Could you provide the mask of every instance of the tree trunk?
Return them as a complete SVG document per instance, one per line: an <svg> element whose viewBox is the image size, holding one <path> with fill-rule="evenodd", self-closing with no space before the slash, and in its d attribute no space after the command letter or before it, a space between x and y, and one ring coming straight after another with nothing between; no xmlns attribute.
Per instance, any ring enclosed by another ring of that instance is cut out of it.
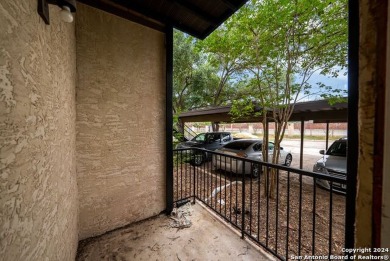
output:
<svg viewBox="0 0 390 261"><path fill-rule="evenodd" d="M282 140L284 136L287 125L287 122L281 121L283 122L279 122L275 121L275 133L274 146L274 150L272 159L272 163L275 164L279 164L280 152L280 145ZM277 171L276 169L272 169L268 175L269 175L267 184L268 184L268 190L265 191L269 192L267 194L269 198L275 198L276 189L277 183Z"/></svg>
<svg viewBox="0 0 390 261"><path fill-rule="evenodd" d="M267 112L263 110L263 117L262 121L263 129L263 143L262 148L263 162L267 162L269 161L268 156L268 137L269 133L267 121ZM264 189L264 197L269 197L270 195L270 180L271 182L270 175L270 170L268 167L264 166L263 168L263 172L265 176Z"/></svg>
<svg viewBox="0 0 390 261"><path fill-rule="evenodd" d="M212 127L212 131L214 132L218 132L219 130L219 126L220 128L219 123L220 122L213 122L211 123Z"/></svg>

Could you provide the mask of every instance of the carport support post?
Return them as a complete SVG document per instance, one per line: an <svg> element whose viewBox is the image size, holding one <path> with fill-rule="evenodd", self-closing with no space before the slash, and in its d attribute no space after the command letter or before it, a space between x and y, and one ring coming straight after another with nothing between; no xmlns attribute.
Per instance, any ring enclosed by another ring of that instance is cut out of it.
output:
<svg viewBox="0 0 390 261"><path fill-rule="evenodd" d="M174 182L173 173L173 142L172 138L173 132L173 113L172 106L173 84L173 27L167 24L165 36L166 58L166 124L166 187L166 213L170 214L173 209L173 196L174 190L173 186Z"/></svg>
<svg viewBox="0 0 390 261"><path fill-rule="evenodd" d="M329 120L327 120L326 123L326 151L328 149L329 135Z"/></svg>
<svg viewBox="0 0 390 261"><path fill-rule="evenodd" d="M300 148L300 169L303 169L303 154L304 132L304 119L302 119L301 122L301 130L300 145L301 145Z"/></svg>

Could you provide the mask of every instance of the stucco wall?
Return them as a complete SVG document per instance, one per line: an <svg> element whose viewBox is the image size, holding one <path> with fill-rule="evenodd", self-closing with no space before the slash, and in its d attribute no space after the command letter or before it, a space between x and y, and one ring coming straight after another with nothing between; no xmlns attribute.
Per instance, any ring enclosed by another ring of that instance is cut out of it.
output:
<svg viewBox="0 0 390 261"><path fill-rule="evenodd" d="M369 247L371 244L372 230L371 232L372 209L372 194L373 172L374 129L375 123L375 73L376 57L372 55L375 54L376 42L376 31L371 29L375 28L370 6L370 0L361 0L360 18L361 22L360 35L359 64L359 155L357 185L356 231L356 245Z"/></svg>
<svg viewBox="0 0 390 261"><path fill-rule="evenodd" d="M360 0L360 32L359 55L359 110L358 114L359 120L359 158L358 163L356 217L356 240L355 245L358 247L364 247L379 246L378 237L379 228L377 223L378 214L381 206L377 200L380 200L377 190L381 189L377 181L380 177L382 170L380 160L383 152L379 150L383 143L379 144L378 140L382 141L383 133L382 120L384 116L380 105L384 94L384 87L386 44L385 45L386 34L384 29L387 22L385 15L387 8L386 2L381 0ZM375 183L377 187L375 191L373 189Z"/></svg>
<svg viewBox="0 0 390 261"><path fill-rule="evenodd" d="M381 241L382 247L390 247L390 183L390 146L384 146L384 157L383 164L384 162L383 179L383 198L382 202L383 206L382 211L382 222ZM385 137L385 144L390 144L390 45L388 44L387 47L387 58L386 87L385 120L385 131L384 129ZM387 36L387 42L390 43L390 1L388 1L388 9Z"/></svg>
<svg viewBox="0 0 390 261"><path fill-rule="evenodd" d="M165 57L164 34L79 3L77 14L76 30L77 40L77 117L76 126L77 166L80 207L79 223L81 239L100 234L113 229L157 214L165 208Z"/></svg>
<svg viewBox="0 0 390 261"><path fill-rule="evenodd" d="M76 74L75 39L74 25L61 22L57 14L59 7L50 6L51 25L47 27L37 13L37 1L15 0L1 0L0 5L0 259L9 261L20 260L74 260L77 248L77 215L78 209L75 152L75 78Z"/></svg>

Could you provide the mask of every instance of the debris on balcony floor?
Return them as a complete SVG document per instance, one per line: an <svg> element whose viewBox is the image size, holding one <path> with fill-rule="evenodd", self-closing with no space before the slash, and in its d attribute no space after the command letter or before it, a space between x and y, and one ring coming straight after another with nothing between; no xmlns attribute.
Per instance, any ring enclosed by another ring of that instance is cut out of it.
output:
<svg viewBox="0 0 390 261"><path fill-rule="evenodd" d="M273 257L244 240L242 240L238 234L234 232L197 203L191 206L191 216L186 217L191 221L192 225L183 229L171 227L172 217L163 214L153 218L133 224L124 228L113 231L98 237L84 240L80 242L77 258L78 261L89 260L178 260L273 260Z"/></svg>

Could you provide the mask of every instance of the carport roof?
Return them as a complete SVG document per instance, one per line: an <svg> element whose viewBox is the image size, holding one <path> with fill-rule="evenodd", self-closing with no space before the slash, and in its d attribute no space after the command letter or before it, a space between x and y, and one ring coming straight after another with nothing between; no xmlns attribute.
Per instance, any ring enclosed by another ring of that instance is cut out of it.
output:
<svg viewBox="0 0 390 261"><path fill-rule="evenodd" d="M129 20L142 24L160 31L164 31L167 25L171 25L178 29L203 40L206 37L243 5L247 0L157 0L79 0L77 1L105 11Z"/></svg>
<svg viewBox="0 0 390 261"><path fill-rule="evenodd" d="M312 120L315 122L347 122L347 118L348 104L343 102L332 105L331 106L327 100L318 100L316 101L302 102L295 105L293 113L289 121L299 121L303 120L307 121ZM232 106L228 106L214 107L190 111L179 114L179 119L183 122L233 122L233 120L229 113ZM248 117L234 120L234 122L261 122L261 117L256 117L253 115Z"/></svg>

